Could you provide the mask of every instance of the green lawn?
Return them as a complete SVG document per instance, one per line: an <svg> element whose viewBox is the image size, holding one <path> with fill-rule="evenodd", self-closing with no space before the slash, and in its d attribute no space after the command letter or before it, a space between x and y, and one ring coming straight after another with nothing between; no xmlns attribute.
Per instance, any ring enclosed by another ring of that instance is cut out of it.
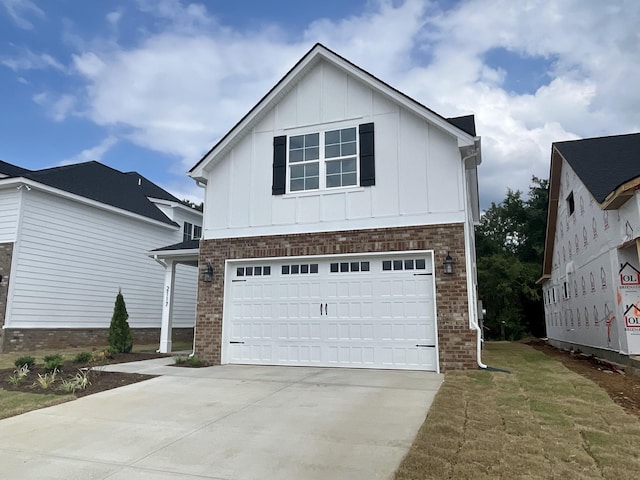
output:
<svg viewBox="0 0 640 480"><path fill-rule="evenodd" d="M627 413L610 399L606 392L591 381L565 368L561 363L526 345L515 343L489 343L483 355L485 363L493 367L510 370L510 374L484 371L452 372L448 374L409 453L396 473L396 480L453 479L593 479L603 478L619 480L640 478L640 419Z"/></svg>
<svg viewBox="0 0 640 480"><path fill-rule="evenodd" d="M0 419L18 415L33 410L65 402L75 398L71 395L37 394L7 391L0 389Z"/></svg>

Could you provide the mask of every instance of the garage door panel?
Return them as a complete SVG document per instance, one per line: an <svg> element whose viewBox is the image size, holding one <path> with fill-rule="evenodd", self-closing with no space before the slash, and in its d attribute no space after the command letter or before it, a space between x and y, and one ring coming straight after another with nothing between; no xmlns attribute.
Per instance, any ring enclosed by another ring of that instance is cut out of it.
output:
<svg viewBox="0 0 640 480"><path fill-rule="evenodd" d="M229 323L226 335L228 342L232 342L223 354L226 362L292 365L318 365L356 367L435 370L437 366L436 337L432 277L424 274L431 271L429 262L423 260L421 274L401 269L407 265L415 269L414 260L392 261L390 269L383 270L382 260L369 258L363 261L338 262L336 271L329 268L335 260L318 261L313 270L310 261L295 265L293 261L271 264L270 275L261 277L254 276L231 282L231 308L225 307L225 322ZM285 275L285 263L289 265Z"/></svg>

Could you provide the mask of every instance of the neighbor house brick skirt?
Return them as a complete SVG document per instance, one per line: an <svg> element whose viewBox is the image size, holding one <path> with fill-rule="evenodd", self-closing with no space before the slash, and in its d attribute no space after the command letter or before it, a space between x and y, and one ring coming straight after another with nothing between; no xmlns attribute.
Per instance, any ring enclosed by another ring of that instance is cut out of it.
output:
<svg viewBox="0 0 640 480"><path fill-rule="evenodd" d="M210 263L215 273L212 283L204 283L201 277L198 292L195 348L197 356L209 364L220 364L222 332L225 260L230 259L260 258L294 256L323 255L434 250L434 260L440 369L444 371L459 369L477 368L476 356L477 332L469 328L468 300L465 265L464 230L463 224L446 224L442 225L360 230L306 234L200 240L200 265ZM441 275L442 263L449 252L457 261L455 275Z"/></svg>
<svg viewBox="0 0 640 480"><path fill-rule="evenodd" d="M4 342L2 346L2 352L19 351L30 351L36 349L59 349L81 347L96 348L106 347L108 343L108 328L100 329L15 329L9 328L4 330ZM134 346L159 344L160 338L160 328L131 328ZM172 333L172 342L180 341L189 342L193 341L193 328L173 328Z"/></svg>

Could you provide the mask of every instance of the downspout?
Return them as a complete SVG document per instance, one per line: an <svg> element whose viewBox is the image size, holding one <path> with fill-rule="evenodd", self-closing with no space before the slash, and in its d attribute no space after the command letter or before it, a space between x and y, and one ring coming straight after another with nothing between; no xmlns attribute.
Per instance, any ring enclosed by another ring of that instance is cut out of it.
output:
<svg viewBox="0 0 640 480"><path fill-rule="evenodd" d="M464 227L466 239L465 244L465 250L467 274L468 304L471 308L470 315L471 327L477 331L477 344L476 348L477 358L477 364L480 369L486 369L489 367L482 362L481 354L482 350L482 333L481 328L477 319L477 300L472 292L473 283L470 276L472 270L470 250L471 236L469 225L469 217L464 221ZM466 177L466 160L477 157L480 152L478 140L474 144L474 149L467 155L462 158L464 180L465 186L464 190L465 203L465 207L468 206L468 191Z"/></svg>

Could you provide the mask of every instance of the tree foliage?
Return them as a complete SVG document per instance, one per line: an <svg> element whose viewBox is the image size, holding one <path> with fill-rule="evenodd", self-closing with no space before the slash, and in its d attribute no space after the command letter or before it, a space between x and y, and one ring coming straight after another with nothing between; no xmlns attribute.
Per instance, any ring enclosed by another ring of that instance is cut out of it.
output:
<svg viewBox="0 0 640 480"><path fill-rule="evenodd" d="M530 334L544 337L544 314L539 287L535 283L541 274L545 235L548 197L548 181L533 176L528 196L525 200L521 192L508 190L505 199L498 204L492 203L490 208L484 213L476 230L477 267L479 295L487 312L484 319L485 335L487 339L518 339Z"/></svg>
<svg viewBox="0 0 640 480"><path fill-rule="evenodd" d="M128 321L129 316L127 312L125 302L121 291L119 291L115 302L114 309L110 325L108 338L109 346L109 351L116 353L128 353L132 350L133 342Z"/></svg>

